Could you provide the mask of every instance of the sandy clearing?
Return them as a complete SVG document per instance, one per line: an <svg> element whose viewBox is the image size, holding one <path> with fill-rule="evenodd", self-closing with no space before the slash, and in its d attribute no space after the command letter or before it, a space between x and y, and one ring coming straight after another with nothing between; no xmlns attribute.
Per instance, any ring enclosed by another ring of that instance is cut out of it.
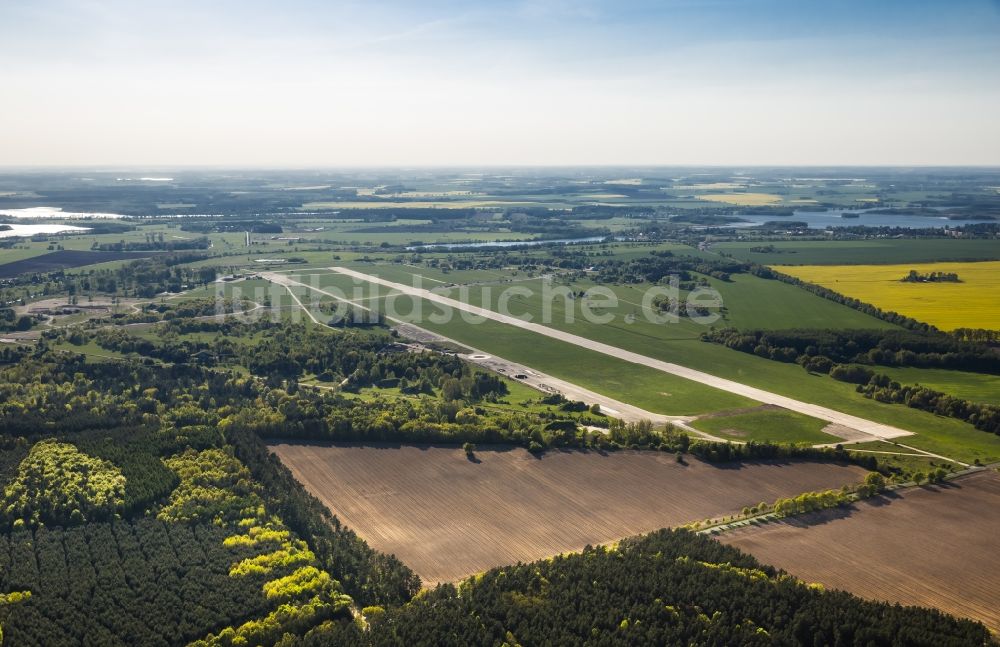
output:
<svg viewBox="0 0 1000 647"><path fill-rule="evenodd" d="M538 459L522 448L475 451L477 462L470 461L460 447L307 444L278 442L270 446L304 486L377 550L396 555L419 574L426 584L453 581L495 566L533 560L662 528L739 512L743 507L811 490L835 488L862 480L865 471L858 467L821 463L751 463L718 467L693 459L683 466L670 453L651 452L548 451Z"/></svg>
<svg viewBox="0 0 1000 647"><path fill-rule="evenodd" d="M784 396L686 367L656 359L576 335L469 304L422 289L399 284L343 267L331 267L330 269L354 278L392 288L404 293L536 333L630 362L652 368L768 404L772 404L835 424L845 426L881 440L913 435L908 431Z"/></svg>
<svg viewBox="0 0 1000 647"><path fill-rule="evenodd" d="M844 444L866 442L871 440L869 435L841 424L834 423L830 423L821 430L824 433L841 438L844 442L839 444Z"/></svg>

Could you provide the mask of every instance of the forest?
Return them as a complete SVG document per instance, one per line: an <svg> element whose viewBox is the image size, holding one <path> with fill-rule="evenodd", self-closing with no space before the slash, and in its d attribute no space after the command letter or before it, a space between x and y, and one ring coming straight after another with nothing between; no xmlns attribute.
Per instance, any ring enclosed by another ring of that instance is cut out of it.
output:
<svg viewBox="0 0 1000 647"><path fill-rule="evenodd" d="M212 267L193 268L182 265L205 259L206 255L190 251L175 251L160 253L126 263L116 268L89 269L76 272L68 272L63 269L51 271L36 271L24 270L3 281L3 294L6 302L23 297L27 290L36 295L39 291L44 295L66 294L70 297L100 294L149 298L164 292L180 292L183 286L203 285L216 279L216 269ZM89 263L99 262L97 254L105 255L104 260L112 260L122 254L143 255L138 252L83 252L67 251L52 253L72 255L76 259L82 254L95 256ZM31 263L33 259L28 259L23 263ZM73 265L81 263L77 259Z"/></svg>
<svg viewBox="0 0 1000 647"><path fill-rule="evenodd" d="M930 611L878 604L808 586L713 540L684 531L664 531L543 561L494 569L462 583L422 591L420 579L400 560L373 550L305 489L267 448L266 439L418 443L517 444L539 453L562 447L658 451L716 462L772 459L853 462L882 470L874 457L860 459L840 449L814 449L759 443L740 445L694 441L676 429L621 422L564 399L549 398L550 409L505 407L507 384L450 354L405 351L390 334L347 327L334 333L294 323L197 320L206 304L150 309L159 322L153 335L100 327L48 332L34 347L4 348L0 361L0 628L11 645L285 645L774 644L942 645L981 644L988 636L982 625ZM119 359L96 358L71 350L93 343ZM339 393L307 382L343 384ZM594 431L592 421L605 425L607 434Z"/></svg>
<svg viewBox="0 0 1000 647"><path fill-rule="evenodd" d="M599 262L595 265L598 283L636 283L645 282L656 283L671 275L679 275L682 281L692 281L689 273L693 272L726 281L734 274L745 273L751 271L751 265L739 261L726 259L718 260L705 260L687 256L675 256L669 251L649 252L649 255L629 260L608 259Z"/></svg>
<svg viewBox="0 0 1000 647"><path fill-rule="evenodd" d="M267 452L254 434L220 426L216 407L207 405L215 394L221 407L246 406L237 385L216 382L210 395L206 373L133 365L82 362L78 357L48 352L4 367L6 415L19 411L27 400L43 403L23 425L4 424L0 511L0 590L7 596L0 608L0 625L10 645L129 644L174 645L204 639L206 644L274 643L286 633L325 621L350 622L349 603L398 604L415 594L419 580L394 558L376 553L348 529L341 526ZM92 416L65 416L68 408L87 407ZM193 403L199 396L213 413L206 419Z"/></svg>
<svg viewBox="0 0 1000 647"><path fill-rule="evenodd" d="M968 340L962 337L933 331L854 329L850 330L804 329L774 330L739 330L727 328L703 333L702 340L721 344L732 349L780 361L803 363L808 358L824 357L838 363L856 363L872 365L951 369L1000 375L1000 355L984 343Z"/></svg>
<svg viewBox="0 0 1000 647"><path fill-rule="evenodd" d="M865 396L881 402L898 404L969 422L977 429L1000 435L1000 407L993 405L977 403L950 395L919 385L903 385L882 374L871 375L866 383L858 385L857 390Z"/></svg>
<svg viewBox="0 0 1000 647"><path fill-rule="evenodd" d="M265 437L349 441L470 442L476 443L507 442L538 450L551 446L597 446L605 448L641 446L675 446L674 436L652 428L633 433L634 424L608 437L579 427L577 423L603 427L610 424L606 417L586 411L532 412L481 406L502 401L508 389L497 375L478 370L448 354L407 352L388 334L351 331L334 335L298 324L264 321L254 323L170 320L159 337L152 339L130 335L119 328L71 333L64 338L74 345L93 340L103 348L172 363L168 372L186 380L205 375L206 387L216 404L229 403L226 415L183 408L189 425L218 425L222 428L247 428ZM114 406L115 416L138 423L159 406L144 393L130 408ZM366 389L377 395L381 389L396 389L409 398L347 397ZM298 383L310 373L321 383L340 383L340 394ZM10 404L12 426L28 426L33 418L15 406L16 398ZM241 366L265 381L250 380L219 372ZM184 338L177 333L220 332L209 340ZM266 348L243 340L266 333L270 341ZM75 426L90 424L83 416L73 416ZM65 337L51 333L46 340L54 344ZM129 379L121 375L111 381L117 385ZM62 403L65 393L51 395ZM141 371L157 371L153 367L143 366ZM60 415L54 403L53 415Z"/></svg>

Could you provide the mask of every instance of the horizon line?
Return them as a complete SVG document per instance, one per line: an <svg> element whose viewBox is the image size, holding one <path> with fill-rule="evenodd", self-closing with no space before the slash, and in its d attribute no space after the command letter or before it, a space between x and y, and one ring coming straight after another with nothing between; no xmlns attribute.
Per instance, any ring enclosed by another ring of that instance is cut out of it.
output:
<svg viewBox="0 0 1000 647"><path fill-rule="evenodd" d="M477 168L488 169L688 169L697 168L720 169L735 169L740 168L759 169L814 168L838 169L977 169L1000 170L1000 162L987 164L965 163L881 163L877 164L811 163L766 164L760 163L593 163L571 164L497 163L439 163L417 164L395 163L363 164L230 164L220 163L198 164L144 164L136 163L114 164L0 164L0 172L31 170L37 171L80 170L101 173L109 173L121 170L259 170L287 171L294 170L372 170L439 169L443 170Z"/></svg>

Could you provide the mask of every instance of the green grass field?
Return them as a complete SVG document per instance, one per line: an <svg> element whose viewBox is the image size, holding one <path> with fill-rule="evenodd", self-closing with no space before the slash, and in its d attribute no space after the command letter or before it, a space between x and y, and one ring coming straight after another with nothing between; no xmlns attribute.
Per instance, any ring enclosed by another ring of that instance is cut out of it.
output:
<svg viewBox="0 0 1000 647"><path fill-rule="evenodd" d="M473 325L464 323L459 316L446 324L423 323L423 327L479 349L524 364L587 388L656 413L676 415L687 415L754 405L750 400L649 368L636 365L595 352L503 324L489 321Z"/></svg>
<svg viewBox="0 0 1000 647"><path fill-rule="evenodd" d="M877 372L886 374L902 384L917 384L961 398L988 404L1000 405L1000 376L939 369L876 367Z"/></svg>
<svg viewBox="0 0 1000 647"><path fill-rule="evenodd" d="M879 452L874 455L880 462L889 467L898 468L910 473L917 471L926 472L941 467L948 469L962 469L957 464L927 456L913 455L912 451L889 442L874 441L874 442L852 444L845 447L850 450L868 450L864 452L857 452L861 456L869 455L868 451Z"/></svg>
<svg viewBox="0 0 1000 647"><path fill-rule="evenodd" d="M916 436L907 439L907 444L970 462L977 458L986 462L1000 459L1000 437L975 430L970 424L897 405L883 404L857 394L853 386L824 376L809 375L797 365L774 362L697 339L698 328L689 323L671 329L673 337L640 325L617 322L602 325L578 321L569 325L557 317L552 326L592 339L792 397L915 432ZM748 406L746 400L651 369L647 369L513 327L493 322L470 325L456 315L449 322L436 324L424 318L421 325L471 346L533 367L655 412L672 414L699 413ZM396 297L397 312L409 312L409 297ZM424 314L439 311L433 303L421 303ZM732 404L733 399L740 400L743 404Z"/></svg>
<svg viewBox="0 0 1000 647"><path fill-rule="evenodd" d="M814 295L792 285L747 275L734 275L731 281L709 280L713 288L719 291L728 310L717 326L729 325L741 328L834 327L839 328L884 328L893 326L883 321ZM435 268L398 264L355 263L340 263L359 271L391 281L435 290L450 285L489 283L486 287L473 285L465 292L472 304L494 307L507 282L533 290L534 297L515 297L509 302L536 317L542 316L542 280L530 281L526 273L506 270L461 270L445 271ZM629 313L640 313L644 294L651 284L603 286L613 291L619 299L619 307L601 311L612 312L619 320ZM665 325L640 320L631 326L643 333L666 339L697 337L705 328L687 322ZM590 281L577 281L567 285L558 280L550 284L556 289L567 287L575 291L586 290L597 285ZM564 299L550 300L553 317L563 320L568 309ZM582 300L571 302L573 318L582 319ZM324 285L339 285L343 290L347 283L324 277ZM456 288L442 293L457 299L461 292ZM301 274L327 274L322 270L310 270L303 268ZM294 276L299 269L287 273Z"/></svg>
<svg viewBox="0 0 1000 647"><path fill-rule="evenodd" d="M37 256L48 253L47 245L41 245L25 247L22 243L18 247L7 249L0 249L0 265L14 262L20 260Z"/></svg>
<svg viewBox="0 0 1000 647"><path fill-rule="evenodd" d="M448 270L420 265L382 263L375 265L356 262L352 263L331 263L378 276L384 279L407 285L432 289L447 285L486 282L501 282L525 278L525 273L516 271L484 269L466 270Z"/></svg>
<svg viewBox="0 0 1000 647"><path fill-rule="evenodd" d="M793 285L744 274L732 276L732 282L725 282L715 279L710 280L713 287L719 291L729 312L726 323L742 329L827 328L893 328L893 325L842 305L812 294Z"/></svg>
<svg viewBox="0 0 1000 647"><path fill-rule="evenodd" d="M531 315L533 321L565 329L584 336L603 335L618 340L626 338L644 346L661 342L697 339L708 327L684 318L675 323L662 323L648 320L643 314L644 298L651 284L600 286L614 293L618 303L616 307L597 307L607 303L604 299L564 298L559 291L569 290L577 293L596 287L592 281L577 281L568 284L557 282L549 283L548 294L542 279L516 283L517 288L531 290L531 296L514 294L506 302L511 313L517 315ZM821 298L794 286L747 275L738 275L729 283L710 278L710 284L720 292L727 310L713 325L717 327L732 326L741 328L835 327L842 328L887 328L891 325L847 307ZM474 305L497 309L507 285L471 286L464 293L455 287L441 292L446 296L465 299ZM586 316L585 307L597 314L610 314L614 319L608 323L591 323ZM376 268L365 271L387 278ZM625 321L629 316L634 319L631 324ZM568 316L573 323L566 323Z"/></svg>
<svg viewBox="0 0 1000 647"><path fill-rule="evenodd" d="M730 414L723 412L710 416L697 419L689 424L696 429L721 437L733 440L784 443L819 444L837 443L840 438L821 432L828 423L793 411L769 408L760 409Z"/></svg>
<svg viewBox="0 0 1000 647"><path fill-rule="evenodd" d="M716 254L701 251L694 247L677 243L658 243L654 244L642 243L617 243L606 246L615 259L626 260L643 257L648 257L650 252L657 251L669 251L677 255L692 256L700 258L717 258Z"/></svg>
<svg viewBox="0 0 1000 647"><path fill-rule="evenodd" d="M88 362L93 361L105 361L109 359L117 359L122 360L127 359L127 356L116 351L105 349L92 342L79 345L75 345L67 342L64 342L53 345L52 349L86 355Z"/></svg>

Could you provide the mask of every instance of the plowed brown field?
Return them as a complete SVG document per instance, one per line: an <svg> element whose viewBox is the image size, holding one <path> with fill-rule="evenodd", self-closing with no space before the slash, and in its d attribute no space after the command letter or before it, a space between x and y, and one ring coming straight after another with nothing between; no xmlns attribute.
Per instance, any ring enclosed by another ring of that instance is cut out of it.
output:
<svg viewBox="0 0 1000 647"><path fill-rule="evenodd" d="M963 477L945 486L908 489L893 499L858 504L850 514L828 511L780 523L734 531L721 536L722 540L748 552L764 562L780 567L804 580L847 591L863 597L905 604L937 607L953 614L980 620L994 631L1000 631L1000 557L997 540L1000 535L1000 474L992 470Z"/></svg>
<svg viewBox="0 0 1000 647"><path fill-rule="evenodd" d="M694 460L678 465L673 455L650 452L614 452L550 451L537 459L521 448L475 452L478 462L469 461L461 449L441 447L386 447L279 443L271 447L298 479L345 523L378 550L397 555L429 584L459 579L495 566L537 559L662 528L740 511L744 506L812 490L831 488L860 481L865 473L861 468L828 464L788 464L760 463L734 467L718 467Z"/></svg>

